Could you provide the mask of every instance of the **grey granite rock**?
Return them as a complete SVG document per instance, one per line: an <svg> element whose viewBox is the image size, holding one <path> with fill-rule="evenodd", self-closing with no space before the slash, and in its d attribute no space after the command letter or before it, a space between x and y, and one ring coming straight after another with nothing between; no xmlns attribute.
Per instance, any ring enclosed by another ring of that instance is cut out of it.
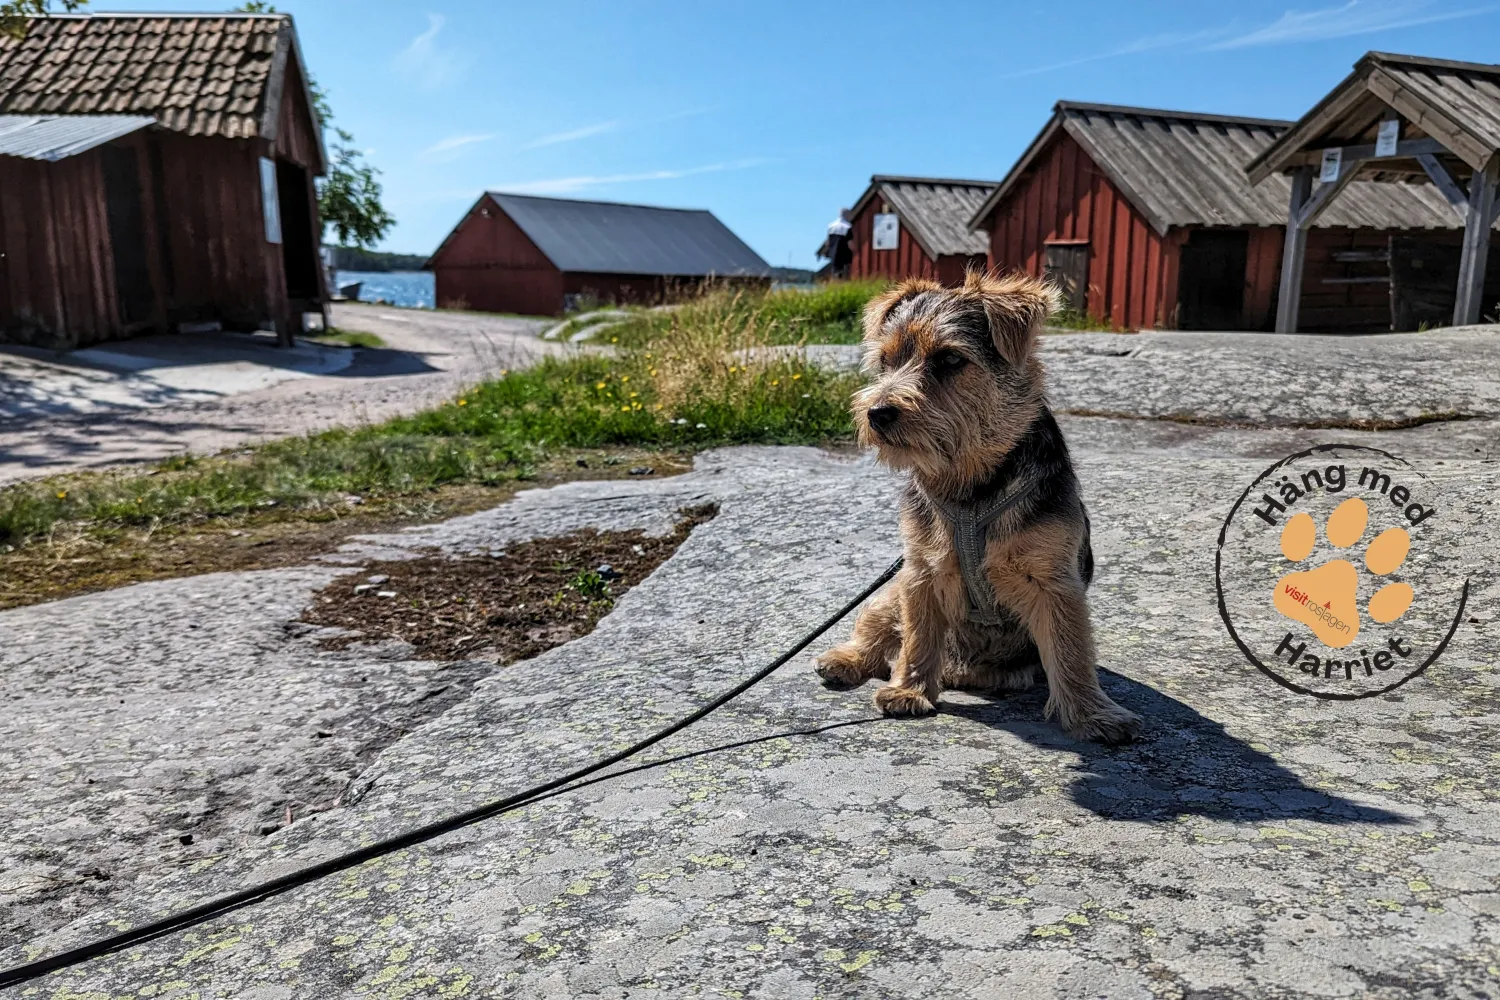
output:
<svg viewBox="0 0 1500 1000"><path fill-rule="evenodd" d="M1194 426L1143 420L1067 420L1093 520L1099 571L1092 598L1107 689L1148 721L1146 740L1117 750L1074 742L1041 717L1043 689L1000 700L950 693L934 719L880 720L866 691L824 692L804 659L647 756L662 765L568 793L37 984L33 996L978 997L1484 997L1500 989L1500 848L1494 752L1500 727L1494 649L1497 467L1454 428L1493 448L1493 425L1480 421L1377 434ZM688 476L565 485L435 527L364 540L340 555L351 564L431 547L467 553L587 525L667 531L679 507L714 500L722 509L588 636L478 680L466 698L365 761L303 735L409 696L433 669L385 646L326 653L289 621L339 566L168 581L0 614L0 682L11 710L0 726L1 888L64 875L86 861L124 872L104 896L24 887L6 915L7 963L67 947L531 785L622 746L687 711L769 659L878 573L897 552L892 478L870 462L803 449L746 448L708 453ZM1345 704L1285 692L1244 662L1216 614L1213 547L1229 505L1274 456L1340 434L1394 450L1424 467L1469 541L1425 565L1471 578L1470 613L1439 663L1398 692ZM1284 401L1254 396L1255 364L1209 364L1189 352L1182 377L1176 402L1142 377L1078 376L1076 391L1121 395L1111 410L1194 407L1267 419ZM1344 394L1347 413L1491 404L1494 366L1453 373L1453 402L1420 376L1420 346L1376 362L1388 401ZM300 787L342 803L264 837L244 829ZM175 840L195 816L205 833L186 849ZM1085 364L1118 365L1123 359L1084 352ZM168 859L213 844L191 865Z"/></svg>

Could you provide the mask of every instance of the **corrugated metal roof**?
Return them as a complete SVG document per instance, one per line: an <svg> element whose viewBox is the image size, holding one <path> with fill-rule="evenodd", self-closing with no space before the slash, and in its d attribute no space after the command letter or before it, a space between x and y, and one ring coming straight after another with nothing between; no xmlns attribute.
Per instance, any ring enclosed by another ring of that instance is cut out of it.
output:
<svg viewBox="0 0 1500 1000"><path fill-rule="evenodd" d="M0 155L54 162L81 153L117 138L154 124L156 120L147 116L117 115L43 116L14 115L0 115Z"/></svg>
<svg viewBox="0 0 1500 1000"><path fill-rule="evenodd" d="M1373 142L1375 128L1384 111L1393 106L1407 122L1402 139L1420 134L1440 140L1467 168L1480 168L1500 151L1500 65L1461 62L1370 51L1356 63L1352 72L1246 168L1257 179L1292 165L1300 153L1310 149Z"/></svg>
<svg viewBox="0 0 1500 1000"><path fill-rule="evenodd" d="M542 197L494 192L488 194L560 270L570 272L687 276L770 276L769 265L709 211Z"/></svg>
<svg viewBox="0 0 1500 1000"><path fill-rule="evenodd" d="M1058 103L1052 120L969 223L976 229L1018 183L1032 160L1060 129L1073 137L1111 181L1161 234L1174 226L1285 226L1290 196L1290 178L1275 175L1258 186L1251 184L1244 166L1271 146L1292 123L1270 120L1066 102ZM1458 217L1439 191L1428 183L1353 181L1318 218L1313 226L1390 229L1461 229Z"/></svg>
<svg viewBox="0 0 1500 1000"><path fill-rule="evenodd" d="M987 238L968 229L968 220L996 187L996 182L971 180L875 175L853 210L856 215L876 193L892 206L903 223L930 256L986 254L988 248Z"/></svg>

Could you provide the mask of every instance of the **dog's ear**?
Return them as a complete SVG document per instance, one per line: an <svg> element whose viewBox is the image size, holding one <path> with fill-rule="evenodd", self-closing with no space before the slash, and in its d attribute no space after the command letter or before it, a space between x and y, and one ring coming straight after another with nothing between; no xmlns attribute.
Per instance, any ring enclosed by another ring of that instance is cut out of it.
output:
<svg viewBox="0 0 1500 1000"><path fill-rule="evenodd" d="M995 347L1011 366L1021 367L1033 351L1038 333L1045 319L1060 307L1060 294L1053 285L1016 271L999 278L978 270L970 270L966 276L962 294L978 303L983 309Z"/></svg>
<svg viewBox="0 0 1500 1000"><path fill-rule="evenodd" d="M941 285L925 279L906 279L869 301L864 309L864 330L866 339L874 339L878 337L883 326L892 311L902 302L926 292L941 290Z"/></svg>

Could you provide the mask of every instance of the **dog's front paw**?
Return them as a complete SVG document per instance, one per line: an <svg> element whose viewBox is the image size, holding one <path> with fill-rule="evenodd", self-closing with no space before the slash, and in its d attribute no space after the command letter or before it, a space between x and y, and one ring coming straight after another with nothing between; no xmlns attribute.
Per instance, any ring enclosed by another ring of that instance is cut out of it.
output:
<svg viewBox="0 0 1500 1000"><path fill-rule="evenodd" d="M1112 702L1108 701L1067 729L1069 734L1077 739L1114 745L1130 742L1138 736L1143 721L1134 713Z"/></svg>
<svg viewBox="0 0 1500 1000"><path fill-rule="evenodd" d="M860 686L872 676L859 652L850 643L830 650L816 659L816 670L826 687L837 689L847 689Z"/></svg>
<svg viewBox="0 0 1500 1000"><path fill-rule="evenodd" d="M898 717L918 717L936 713L936 708L932 701L918 689L889 685L879 689L875 694L874 703L884 715Z"/></svg>

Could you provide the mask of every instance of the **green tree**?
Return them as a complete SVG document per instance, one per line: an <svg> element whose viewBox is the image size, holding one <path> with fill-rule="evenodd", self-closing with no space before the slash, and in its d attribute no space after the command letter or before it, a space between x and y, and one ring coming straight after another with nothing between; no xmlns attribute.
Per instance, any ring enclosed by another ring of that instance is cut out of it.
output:
<svg viewBox="0 0 1500 1000"><path fill-rule="evenodd" d="M50 12L51 0L0 0L0 34L5 34L18 39L24 37L29 20L34 17L46 16ZM87 4L88 0L60 0L60 7L67 12L74 12Z"/></svg>
<svg viewBox="0 0 1500 1000"><path fill-rule="evenodd" d="M326 175L317 183L319 210L325 232L332 228L340 245L370 249L394 226L395 220L381 202L382 186L378 180L379 170L365 161L363 152L356 147L354 135L334 124L332 111L326 94L309 73L308 84L314 110L325 132L333 135ZM275 6L265 0L249 0L234 9L239 12L268 14L277 12Z"/></svg>

